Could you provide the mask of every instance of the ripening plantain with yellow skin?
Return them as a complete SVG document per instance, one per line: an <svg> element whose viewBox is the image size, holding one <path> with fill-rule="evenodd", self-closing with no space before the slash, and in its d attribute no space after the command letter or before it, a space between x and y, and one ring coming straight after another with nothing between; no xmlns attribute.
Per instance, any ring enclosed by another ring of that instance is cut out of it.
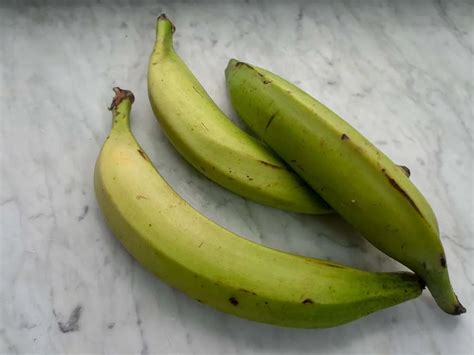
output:
<svg viewBox="0 0 474 355"><path fill-rule="evenodd" d="M387 308L419 296L423 287L421 280L412 273L379 273L362 271L334 263L286 253L251 242L227 230L208 219L175 193L157 171L130 131L129 116L134 96L128 91L115 88L116 96L111 106L113 121L111 132L104 143L96 163L94 179L95 193L101 210L113 233L136 260L168 284L184 292L191 297L216 309L248 319L282 326L307 328L330 327L349 322L381 309Z"/></svg>
<svg viewBox="0 0 474 355"><path fill-rule="evenodd" d="M336 211L349 222L369 241L379 249L408 267L422 277L437 303L445 312L456 315L465 312L465 308L459 302L450 283L445 255L439 234L436 218L429 204L403 171L348 123L318 101L289 82L266 70L232 59L226 68L226 80L232 104L237 113L256 135L266 143L310 185Z"/></svg>

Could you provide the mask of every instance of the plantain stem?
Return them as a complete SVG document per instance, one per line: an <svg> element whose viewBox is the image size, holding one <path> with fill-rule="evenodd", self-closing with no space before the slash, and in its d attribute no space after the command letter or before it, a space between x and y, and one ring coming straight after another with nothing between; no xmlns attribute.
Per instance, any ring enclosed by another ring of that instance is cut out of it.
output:
<svg viewBox="0 0 474 355"><path fill-rule="evenodd" d="M118 87L114 87L113 90L116 93L109 108L112 112L113 120L113 127L122 126L129 127L129 119L131 107L134 101L134 96L132 92L128 90L124 90Z"/></svg>

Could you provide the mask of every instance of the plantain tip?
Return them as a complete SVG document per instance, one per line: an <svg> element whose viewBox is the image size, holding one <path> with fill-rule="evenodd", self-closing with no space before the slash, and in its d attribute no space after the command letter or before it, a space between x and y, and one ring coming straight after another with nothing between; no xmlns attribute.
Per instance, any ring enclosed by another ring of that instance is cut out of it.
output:
<svg viewBox="0 0 474 355"><path fill-rule="evenodd" d="M456 315L460 315L464 313L466 313L467 310L466 309L459 301L457 297L456 295L456 297L457 303L454 308L454 312L451 314Z"/></svg>
<svg viewBox="0 0 474 355"><path fill-rule="evenodd" d="M174 33L176 29L176 28L172 22L169 19L166 15L167 14L163 13L159 15L157 19L157 23L164 22L166 21L167 22L171 25L171 32Z"/></svg>
<svg viewBox="0 0 474 355"><path fill-rule="evenodd" d="M133 103L135 99L133 94L131 91L122 89L118 87L114 87L113 90L115 94L111 104L108 109L112 110L118 106L123 100L128 99L129 99L131 103Z"/></svg>
<svg viewBox="0 0 474 355"><path fill-rule="evenodd" d="M250 69L254 69L252 66L244 62L238 61L237 59L233 58L231 59L230 59L227 66L225 70L225 73L226 77L230 77L229 76L233 70L235 70L240 67L244 66L250 68Z"/></svg>

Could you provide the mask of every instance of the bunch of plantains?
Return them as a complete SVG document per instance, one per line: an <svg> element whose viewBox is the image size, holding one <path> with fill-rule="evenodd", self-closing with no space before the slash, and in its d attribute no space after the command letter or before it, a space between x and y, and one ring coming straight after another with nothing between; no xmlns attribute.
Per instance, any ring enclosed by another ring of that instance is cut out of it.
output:
<svg viewBox="0 0 474 355"><path fill-rule="evenodd" d="M148 89L151 106L166 135L182 156L205 176L233 192L251 200L288 211L312 214L338 213L379 249L415 272L367 272L331 262L286 253L254 243L229 231L206 218L175 193L158 172L130 131L129 119L134 97L130 91L114 88L115 96L111 105L113 125L97 160L94 179L96 195L101 209L110 228L127 250L144 266L170 285L179 289L198 301L225 312L256 321L291 327L315 328L335 326L420 296L425 283L439 306L449 314L465 313L450 284L445 255L440 240L436 218L428 203L408 178L409 171L395 164L345 121L316 100L280 77L256 66L234 60L230 61L225 73L232 103L238 114L261 140L257 140L234 125L216 105L174 50L173 35L176 27L162 14L157 21L155 45L148 66Z"/></svg>

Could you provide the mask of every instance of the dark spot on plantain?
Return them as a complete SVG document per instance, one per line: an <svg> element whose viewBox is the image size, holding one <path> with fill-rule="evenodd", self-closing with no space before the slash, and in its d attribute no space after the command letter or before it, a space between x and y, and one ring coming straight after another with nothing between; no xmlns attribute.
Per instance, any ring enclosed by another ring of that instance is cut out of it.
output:
<svg viewBox="0 0 474 355"><path fill-rule="evenodd" d="M269 119L266 125L265 130L267 130L268 129L270 125L273 121L277 114L277 112L276 112L272 114Z"/></svg>
<svg viewBox="0 0 474 355"><path fill-rule="evenodd" d="M272 81L267 79L265 79L264 81L263 79L263 84L266 85L272 83Z"/></svg>
<svg viewBox="0 0 474 355"><path fill-rule="evenodd" d="M410 177L411 173L411 172L409 168L403 165L398 165L399 169L400 167L404 173L407 177Z"/></svg>
<svg viewBox="0 0 474 355"><path fill-rule="evenodd" d="M241 288L240 290L239 288L239 291L250 294L257 296L257 294L255 292L251 291L250 291L246 289Z"/></svg>
<svg viewBox="0 0 474 355"><path fill-rule="evenodd" d="M387 173L383 168L382 171L388 180L392 187L394 187L398 192L402 194L402 195L412 206L418 213L421 217L425 218L424 217L418 207L415 203L403 188L397 183L395 179L394 179L389 175Z"/></svg>
<svg viewBox="0 0 474 355"><path fill-rule="evenodd" d="M303 299L302 304L307 305L313 304L314 303L313 300L312 300L308 298L304 300Z"/></svg>
<svg viewBox="0 0 474 355"><path fill-rule="evenodd" d="M141 195L136 195L136 199L138 200L145 199L149 199L145 196Z"/></svg>
<svg viewBox="0 0 474 355"><path fill-rule="evenodd" d="M198 96L199 94L202 98L202 95L200 91L197 90L199 89L195 89L197 88L193 85L192 87L197 94L198 92Z"/></svg>
<svg viewBox="0 0 474 355"><path fill-rule="evenodd" d="M441 254L440 259L440 263L443 268L446 268L447 267L446 258L444 254Z"/></svg>
<svg viewBox="0 0 474 355"><path fill-rule="evenodd" d="M344 266L339 264L333 263L329 261L316 259L309 258L305 258L305 261L310 264L324 265L325 266L336 268L345 268Z"/></svg>
<svg viewBox="0 0 474 355"><path fill-rule="evenodd" d="M229 297L229 301L233 306L237 306L239 303L238 301L235 297L231 297L230 299Z"/></svg>
<svg viewBox="0 0 474 355"><path fill-rule="evenodd" d="M262 163L264 165L277 169L284 169L283 167L267 162L262 160L258 160L258 162Z"/></svg>
<svg viewBox="0 0 474 355"><path fill-rule="evenodd" d="M235 65L235 67L245 66L253 70L255 69L250 65L244 62L237 62Z"/></svg>
<svg viewBox="0 0 474 355"><path fill-rule="evenodd" d="M144 151L140 148L137 150L138 152L142 157L144 159L148 161L149 161L149 159Z"/></svg>
<svg viewBox="0 0 474 355"><path fill-rule="evenodd" d="M338 268L345 268L341 265L340 265L333 263L327 262L322 260L318 260L317 262L318 264L322 264L329 267Z"/></svg>
<svg viewBox="0 0 474 355"><path fill-rule="evenodd" d="M341 140L345 141L346 140L350 140L349 136L344 133L341 135Z"/></svg>

